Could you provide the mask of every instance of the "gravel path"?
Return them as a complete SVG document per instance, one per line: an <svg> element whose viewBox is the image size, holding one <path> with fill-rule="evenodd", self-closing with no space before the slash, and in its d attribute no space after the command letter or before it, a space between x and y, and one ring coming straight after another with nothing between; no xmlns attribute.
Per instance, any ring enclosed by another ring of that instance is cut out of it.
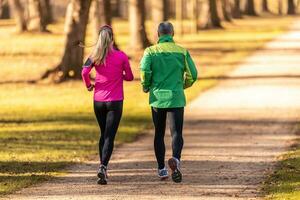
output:
<svg viewBox="0 0 300 200"><path fill-rule="evenodd" d="M292 140L296 138L296 126L300 112L300 22L294 24L290 32L267 44L265 48L249 57L242 65L230 74L231 78L223 81L216 87L206 92L190 103L186 110L186 122L184 131L185 139L185 145L182 164L184 177L183 183L177 185L170 180L161 183L156 176L156 167L152 145L153 134L149 134L134 143L122 145L114 153L109 172L109 186L100 186L96 184L95 172L97 168L97 161L71 167L72 173L53 181L22 190L8 197L10 199L26 200L39 199L134 199L138 200L143 199L203 199L208 200L241 199L260 199L260 189L266 175L272 171L277 156L286 151ZM168 154L170 156L170 137L167 133Z"/></svg>

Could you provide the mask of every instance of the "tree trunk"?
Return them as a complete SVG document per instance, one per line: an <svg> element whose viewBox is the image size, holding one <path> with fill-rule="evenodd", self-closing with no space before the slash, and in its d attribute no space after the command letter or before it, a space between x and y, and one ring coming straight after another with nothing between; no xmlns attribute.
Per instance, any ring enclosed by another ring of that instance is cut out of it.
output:
<svg viewBox="0 0 300 200"><path fill-rule="evenodd" d="M170 1L168 0L163 0L164 4L164 12L163 10L164 14L164 21L167 21L169 19L170 11L169 13L170 9L169 11L170 7Z"/></svg>
<svg viewBox="0 0 300 200"><path fill-rule="evenodd" d="M198 18L198 0L192 0L192 5L191 10L192 14L191 19L191 33L192 33L196 34L198 31L198 26L197 22Z"/></svg>
<svg viewBox="0 0 300 200"><path fill-rule="evenodd" d="M0 19L9 19L10 17L10 12L8 2L5 0L0 0Z"/></svg>
<svg viewBox="0 0 300 200"><path fill-rule="evenodd" d="M232 16L233 14L233 18L240 19L242 18L242 14L241 9L240 0L234 0L234 6Z"/></svg>
<svg viewBox="0 0 300 200"><path fill-rule="evenodd" d="M152 1L151 4L152 2L151 8L152 6L152 11L151 15L152 15L153 26L152 26L154 30L153 33L154 40L155 39L157 39L157 28L160 23L167 20L166 13L164 12L165 10L165 0L158 0L156 1Z"/></svg>
<svg viewBox="0 0 300 200"><path fill-rule="evenodd" d="M222 0L222 10L223 16L225 21L231 22L232 20L232 15L231 8L229 0Z"/></svg>
<svg viewBox="0 0 300 200"><path fill-rule="evenodd" d="M99 32L100 28L104 25L111 25L112 19L112 15L105 9L104 0L92 0L91 5L91 11L90 15L93 26L93 36L95 41L97 41L99 36ZM118 48L116 42L114 42L115 47ZM110 4L108 7L106 4L107 8L111 9L111 8Z"/></svg>
<svg viewBox="0 0 300 200"><path fill-rule="evenodd" d="M184 0L176 0L175 3L175 7L176 23L176 33L178 33L178 35L182 36L183 34L183 3L182 1Z"/></svg>
<svg viewBox="0 0 300 200"><path fill-rule="evenodd" d="M119 9L119 13L120 17L124 19L128 19L128 3L123 0L121 0L118 5Z"/></svg>
<svg viewBox="0 0 300 200"><path fill-rule="evenodd" d="M84 50L78 46L79 42L84 42L86 34L86 28L88 23L89 11L91 3L91 0L70 0L67 9L65 24L65 43L64 50L60 64L56 68L52 70L47 71L42 77L42 79L52 75L53 81L57 83L64 81L68 79L81 79L81 69L83 64Z"/></svg>
<svg viewBox="0 0 300 200"><path fill-rule="evenodd" d="M41 5L42 15L46 25L52 23L53 23L54 19L53 20L52 7L50 1L51 0L42 0L40 1Z"/></svg>
<svg viewBox="0 0 300 200"><path fill-rule="evenodd" d="M27 27L24 13L24 9L21 4L19 0L9 0L9 4L12 10L13 10L15 21L16 19L16 28L18 32L23 32L27 30Z"/></svg>
<svg viewBox="0 0 300 200"><path fill-rule="evenodd" d="M122 16L120 14L120 9L121 1L119 0L115 0L114 15L114 16L118 17Z"/></svg>
<svg viewBox="0 0 300 200"><path fill-rule="evenodd" d="M105 24L110 25L112 24L112 20L111 9L111 4L110 0L102 0L103 2L103 10L104 8L103 12L105 21Z"/></svg>
<svg viewBox="0 0 300 200"><path fill-rule="evenodd" d="M104 0L91 0L91 11L90 15L93 26L93 34L96 41L98 38L100 28L104 25L111 25L112 21L111 16L111 8L110 1Z"/></svg>
<svg viewBox="0 0 300 200"><path fill-rule="evenodd" d="M265 12L270 12L268 5L268 0L263 0L262 3L262 10Z"/></svg>
<svg viewBox="0 0 300 200"><path fill-rule="evenodd" d="M110 25L110 27L112 23L111 6L110 0L92 0L92 7L91 5L92 12L92 16L93 16L92 20L95 21L95 27L99 32L99 28L103 25Z"/></svg>
<svg viewBox="0 0 300 200"><path fill-rule="evenodd" d="M129 12L130 32L130 47L132 51L141 50L149 46L151 44L150 43L147 37L145 25L145 4L144 0L129 0Z"/></svg>
<svg viewBox="0 0 300 200"><path fill-rule="evenodd" d="M28 3L28 10L29 16L28 29L35 31L46 32L46 22L44 17L43 12L41 1L42 0L29 0Z"/></svg>
<svg viewBox="0 0 300 200"><path fill-rule="evenodd" d="M283 0L278 0L278 14L281 15L283 14Z"/></svg>
<svg viewBox="0 0 300 200"><path fill-rule="evenodd" d="M93 26L93 36L95 41L97 41L99 34L100 27L105 24L104 9L103 3L102 0L92 0L91 7L91 14L90 12L91 19Z"/></svg>
<svg viewBox="0 0 300 200"><path fill-rule="evenodd" d="M208 18L206 23L205 28L222 28L221 21L218 13L217 4L217 0L209 0L209 13Z"/></svg>
<svg viewBox="0 0 300 200"><path fill-rule="evenodd" d="M288 0L288 10L287 14L290 15L295 15L296 13L296 8L294 2L294 0Z"/></svg>
<svg viewBox="0 0 300 200"><path fill-rule="evenodd" d="M246 5L245 14L252 16L257 16L257 13L256 13L254 0L247 0Z"/></svg>

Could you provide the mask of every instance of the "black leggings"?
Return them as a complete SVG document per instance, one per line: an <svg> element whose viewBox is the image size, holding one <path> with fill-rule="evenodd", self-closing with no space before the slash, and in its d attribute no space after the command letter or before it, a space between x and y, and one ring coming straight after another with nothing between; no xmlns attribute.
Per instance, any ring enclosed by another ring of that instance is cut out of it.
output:
<svg viewBox="0 0 300 200"><path fill-rule="evenodd" d="M167 114L168 114L169 122L170 129L172 138L172 145L173 157L177 158L179 161L181 157L181 153L183 146L183 140L182 133L183 125L184 109L183 107L179 108L153 108L152 106L152 116L155 128L155 132L154 145L155 153L158 165L158 168L161 169L165 167L165 145L164 140Z"/></svg>
<svg viewBox="0 0 300 200"><path fill-rule="evenodd" d="M99 142L99 153L101 164L107 166L113 151L114 146L114 142L115 136L117 132L120 120L121 120L123 105L123 101L102 102L98 102L94 101L94 110L99 126L100 126L101 134Z"/></svg>

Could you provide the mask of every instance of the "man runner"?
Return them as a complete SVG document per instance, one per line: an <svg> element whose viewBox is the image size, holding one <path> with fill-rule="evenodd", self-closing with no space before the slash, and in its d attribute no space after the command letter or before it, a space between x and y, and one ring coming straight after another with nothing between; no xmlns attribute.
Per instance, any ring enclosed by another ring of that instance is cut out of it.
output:
<svg viewBox="0 0 300 200"><path fill-rule="evenodd" d="M188 51L176 44L173 39L174 33L173 25L169 22L161 22L158 27L158 33L159 39L157 44L147 48L142 59L140 68L141 72L141 82L144 92L150 92L149 101L152 111L152 116L155 128L154 148L158 166L158 175L161 180L168 178L168 171L165 165L165 146L164 139L166 124L167 113L168 114L172 139L172 143L173 157L168 160L169 167L172 171L172 180L177 183L182 182L182 175L180 169L180 163L181 153L183 146L183 139L182 135L184 112L184 107L186 104L184 89L192 86L197 79L197 70L193 61Z"/></svg>

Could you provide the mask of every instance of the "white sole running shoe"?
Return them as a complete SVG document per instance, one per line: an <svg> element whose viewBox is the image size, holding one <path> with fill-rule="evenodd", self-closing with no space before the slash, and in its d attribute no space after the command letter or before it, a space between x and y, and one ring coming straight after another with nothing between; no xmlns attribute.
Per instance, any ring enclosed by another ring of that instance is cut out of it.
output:
<svg viewBox="0 0 300 200"><path fill-rule="evenodd" d="M176 161L178 160L174 158L170 158L168 161L168 164L171 170L172 170L172 175L171 173L172 179L175 183L180 183L182 180L182 174L179 168L179 161Z"/></svg>
<svg viewBox="0 0 300 200"><path fill-rule="evenodd" d="M162 168L164 169L158 169L158 177L161 179L159 180L163 180L162 181L167 179L169 177L167 168Z"/></svg>

